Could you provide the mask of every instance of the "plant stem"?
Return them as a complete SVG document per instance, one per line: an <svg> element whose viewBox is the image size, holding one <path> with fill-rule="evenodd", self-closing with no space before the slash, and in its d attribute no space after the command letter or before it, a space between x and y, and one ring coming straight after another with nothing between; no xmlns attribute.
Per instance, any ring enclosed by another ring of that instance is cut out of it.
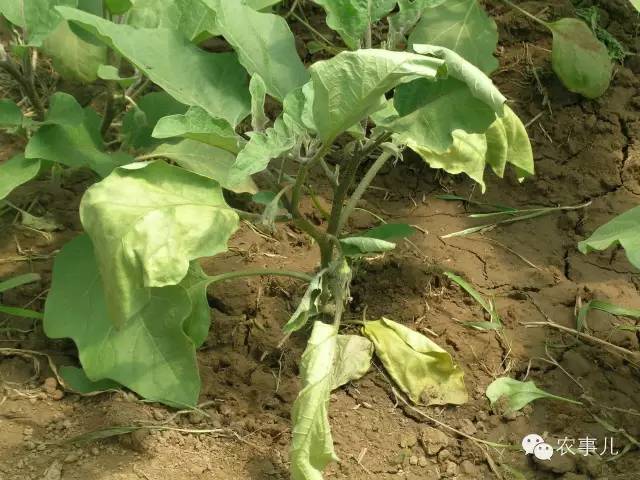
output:
<svg viewBox="0 0 640 480"><path fill-rule="evenodd" d="M106 141L106 135L115 117L116 111L114 103L114 81L107 81L107 97L104 109L103 119L101 124L100 131L102 136Z"/></svg>
<svg viewBox="0 0 640 480"><path fill-rule="evenodd" d="M35 88L34 83L29 80L20 70L16 64L6 56L3 48L0 52L0 67L4 70L18 82L22 90L29 100L35 111L35 119L39 121L44 120L44 108Z"/></svg>
<svg viewBox="0 0 640 480"><path fill-rule="evenodd" d="M364 193L380 170L393 154L388 151L384 151L371 166L359 184L340 215L337 226L337 232L341 231L349 217L350 217Z"/></svg>
<svg viewBox="0 0 640 480"><path fill-rule="evenodd" d="M210 284L233 279L245 277L269 275L276 276L282 276L294 278L308 282L312 281L312 277L304 273L295 271L271 269L250 269L246 270L240 270L211 276L207 277Z"/></svg>
<svg viewBox="0 0 640 480"><path fill-rule="evenodd" d="M346 164L339 183L334 195L332 208L329 223L327 229L327 233L335 236L338 231L340 217L345 199L349 190L354 182L357 171L366 154L366 149L359 149L349 159Z"/></svg>
<svg viewBox="0 0 640 480"><path fill-rule="evenodd" d="M549 25L545 22L534 15L513 3L509 0L500 0L502 1L509 6L514 9L526 16L532 20L542 25L547 28L549 28Z"/></svg>

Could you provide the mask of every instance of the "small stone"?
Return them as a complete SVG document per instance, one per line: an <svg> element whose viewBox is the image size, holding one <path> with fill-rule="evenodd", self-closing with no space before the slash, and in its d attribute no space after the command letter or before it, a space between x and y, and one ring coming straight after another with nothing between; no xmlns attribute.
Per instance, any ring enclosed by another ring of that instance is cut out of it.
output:
<svg viewBox="0 0 640 480"><path fill-rule="evenodd" d="M57 401L61 400L64 396L64 392L63 391L59 389L55 389L54 391L50 393L52 399Z"/></svg>
<svg viewBox="0 0 640 480"><path fill-rule="evenodd" d="M31 397L30 399L29 397L29 402L31 405L35 405L37 402L37 397Z"/></svg>
<svg viewBox="0 0 640 480"><path fill-rule="evenodd" d="M428 464L427 458L424 456L420 456L418 460L418 465L421 467L426 467Z"/></svg>
<svg viewBox="0 0 640 480"><path fill-rule="evenodd" d="M24 447L28 450L34 450L36 447L36 443L30 440L26 440L24 443Z"/></svg>
<svg viewBox="0 0 640 480"><path fill-rule="evenodd" d="M414 432L411 432L403 434L400 440L400 446L403 448L410 448L416 445L417 441L417 436Z"/></svg>
<svg viewBox="0 0 640 480"><path fill-rule="evenodd" d="M455 463L451 461L447 461L446 464L444 474L445 472L445 476L451 477L455 477L458 473L458 465Z"/></svg>
<svg viewBox="0 0 640 480"><path fill-rule="evenodd" d="M426 427L422 431L420 440L424 449L428 455L435 455L449 445L449 439L445 433L432 427Z"/></svg>
<svg viewBox="0 0 640 480"><path fill-rule="evenodd" d="M413 455L409 458L409 464L414 466L417 465L419 460L417 456Z"/></svg>
<svg viewBox="0 0 640 480"><path fill-rule="evenodd" d="M68 454L64 459L64 463L73 463L79 460L81 456L80 452L75 451Z"/></svg>
<svg viewBox="0 0 640 480"><path fill-rule="evenodd" d="M472 462L468 460L464 460L460 465L460 470L465 474L473 478L476 478L476 467Z"/></svg>
<svg viewBox="0 0 640 480"><path fill-rule="evenodd" d="M32 427L25 427L23 430L23 435L26 437L30 437L33 435L34 431Z"/></svg>
<svg viewBox="0 0 640 480"><path fill-rule="evenodd" d="M219 410L220 414L224 416L230 416L233 412L232 408L225 404L221 404L223 405L220 405Z"/></svg>
<svg viewBox="0 0 640 480"><path fill-rule="evenodd" d="M165 418L165 412L159 409L154 409L152 413L153 416L155 420L160 421L164 420Z"/></svg>
<svg viewBox="0 0 640 480"><path fill-rule="evenodd" d="M445 450L441 450L438 454L438 460L440 463L444 463L446 461L450 458L451 458L451 453L449 450L443 449Z"/></svg>
<svg viewBox="0 0 640 480"><path fill-rule="evenodd" d="M100 451L98 447L97 446L93 446L90 450L90 453L94 456L98 456L100 453Z"/></svg>
<svg viewBox="0 0 640 480"><path fill-rule="evenodd" d="M204 419L205 418L203 414L199 412L193 412L189 413L188 418L189 422L194 425L197 425L201 423Z"/></svg>
<svg viewBox="0 0 640 480"><path fill-rule="evenodd" d="M460 430L464 433L471 436L478 432L476 427L471 420L467 419L463 419L461 422Z"/></svg>
<svg viewBox="0 0 640 480"><path fill-rule="evenodd" d="M67 429L71 428L72 426L72 422L68 419L66 419L62 421L61 426L62 428Z"/></svg>
<svg viewBox="0 0 640 480"><path fill-rule="evenodd" d="M58 383L55 377L47 377L43 383L43 390L48 393L51 394L58 388Z"/></svg>

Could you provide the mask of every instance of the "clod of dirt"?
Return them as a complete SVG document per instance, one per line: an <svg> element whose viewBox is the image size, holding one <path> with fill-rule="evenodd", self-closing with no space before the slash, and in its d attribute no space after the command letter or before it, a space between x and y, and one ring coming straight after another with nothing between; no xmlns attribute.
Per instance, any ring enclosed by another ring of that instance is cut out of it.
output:
<svg viewBox="0 0 640 480"><path fill-rule="evenodd" d="M58 383L55 377L47 377L43 383L43 387L42 387L45 392L51 395L52 394L56 391L58 387Z"/></svg>
<svg viewBox="0 0 640 480"><path fill-rule="evenodd" d="M475 435L477 433L477 429L476 427L471 420L465 418L461 421L460 430L464 433L471 436Z"/></svg>
<svg viewBox="0 0 640 480"><path fill-rule="evenodd" d="M400 446L403 448L410 448L416 445L417 441L418 441L417 436L415 432L408 432L404 434L403 434L400 440Z"/></svg>
<svg viewBox="0 0 640 480"><path fill-rule="evenodd" d="M56 459L45 471L43 475L41 480L60 480L62 475L62 470L63 466L61 462Z"/></svg>
<svg viewBox="0 0 640 480"><path fill-rule="evenodd" d="M449 445L449 439L445 433L433 427L425 427L421 433L420 442L425 451L428 455L435 455Z"/></svg>
<svg viewBox="0 0 640 480"><path fill-rule="evenodd" d="M576 471L576 461L573 455L564 455L556 454L549 460L541 460L534 457L534 462L538 465L541 470L561 474Z"/></svg>
<svg viewBox="0 0 640 480"><path fill-rule="evenodd" d="M456 477L458 474L459 467L458 466L455 462L451 461L447 461L445 465L444 472L444 476L447 477Z"/></svg>
<svg viewBox="0 0 640 480"><path fill-rule="evenodd" d="M593 364L583 356L576 350L569 350L564 354L563 359L563 364L568 371L572 374L578 377L582 377L588 374L593 368Z"/></svg>

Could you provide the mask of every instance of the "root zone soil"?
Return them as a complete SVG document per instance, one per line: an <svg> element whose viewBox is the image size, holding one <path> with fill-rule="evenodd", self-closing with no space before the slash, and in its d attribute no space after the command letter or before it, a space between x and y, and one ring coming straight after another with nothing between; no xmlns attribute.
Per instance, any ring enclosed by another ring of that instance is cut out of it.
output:
<svg viewBox="0 0 640 480"><path fill-rule="evenodd" d="M390 317L428 335L450 351L463 370L471 401L462 407L428 408L420 411L470 437L518 445L526 434L539 434L551 445L573 441L573 454L556 454L550 462L535 461L522 452L491 448L438 425L397 399L386 376L375 365L368 375L331 395L330 416L339 463L330 466L326 478L433 479L518 478L516 470L529 479L640 479L640 453L633 439L640 439L640 376L636 367L598 345L544 328L529 328L523 324L550 320L573 328L576 302L597 298L640 309L640 278L619 250L585 256L576 251L576 243L606 221L640 202L640 62L636 56L617 69L610 91L597 101L587 101L566 92L549 71L548 38L514 13L496 11L501 32L500 70L494 79L528 127L536 158L536 177L522 185L514 181L491 181L484 198L475 192L471 181L439 175L411 157L381 176L365 200L366 209L391 220L416 225L422 231L395 252L360 264L346 319ZM281 346L282 328L303 292L296 282L279 279L252 279L217 285L209 291L213 323L208 341L198 354L202 378L201 412L177 412L118 391L89 397L61 393L47 378L52 376L46 356L12 355L11 348L47 353L55 364L76 364L75 351L70 343L46 340L38 324L19 320L3 323L0 364L3 392L0 401L0 479L288 479L286 459L290 436L290 409L298 390L298 361L305 344L304 334L294 336ZM0 238L0 278L32 270L43 275L41 282L4 295L4 303L40 307L49 284L54 253L81 228L76 211L86 181L79 173L56 188L45 182L23 186L15 195L28 197L37 191L42 208L53 214L62 228L46 236L11 225L11 218L4 218ZM313 269L316 251L295 230L284 230L269 238L247 227L234 236L230 253L202 265L212 274L243 266ZM586 208L515 223L483 234L442 240L439 236L473 225L461 203L437 199L443 193L454 193L483 201L520 207L591 204ZM547 392L582 400L582 406L541 399L515 415L490 407L483 392L496 376L524 377L525 373ZM481 308L440 272L456 271L494 299L506 325L505 337L466 328L461 322L484 319ZM631 350L640 350L637 332L618 329L619 319L594 311L588 316L592 335ZM614 1L610 3L607 28L632 52L640 50L633 26ZM75 445L58 441L108 427L138 425L143 422L155 427ZM361 211L352 222L353 230L374 226L376 219ZM529 11L563 7L563 2L527 2ZM596 454L585 456L580 450L580 440L595 439ZM4 137L0 160L10 157L15 147ZM622 459L609 462L603 460L623 448L631 448Z"/></svg>

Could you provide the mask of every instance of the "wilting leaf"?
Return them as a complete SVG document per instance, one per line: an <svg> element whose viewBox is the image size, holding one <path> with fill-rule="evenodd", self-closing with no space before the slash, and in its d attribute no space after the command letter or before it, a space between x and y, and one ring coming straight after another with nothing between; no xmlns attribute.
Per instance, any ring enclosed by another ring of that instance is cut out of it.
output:
<svg viewBox="0 0 640 480"><path fill-rule="evenodd" d="M612 63L605 45L597 39L593 33L583 21L577 19L563 18L558 21L546 24L553 33L552 62L553 69L568 90L582 95L588 98L596 98L604 94L610 83L612 71Z"/></svg>
<svg viewBox="0 0 640 480"><path fill-rule="evenodd" d="M158 123L164 118L170 116L184 114L187 110L186 106L177 101L165 92L152 92L140 98L135 107L128 111L123 118L121 133L126 145L137 149L150 147L160 143L153 134Z"/></svg>
<svg viewBox="0 0 640 480"><path fill-rule="evenodd" d="M235 154L239 152L241 144L244 144L244 140L236 133L226 120L219 118L213 118L205 111L199 107L191 107L186 113L167 116L162 118L158 121L152 134L154 138L162 139L176 137L182 137L200 142L229 151Z"/></svg>
<svg viewBox="0 0 640 480"><path fill-rule="evenodd" d="M301 360L300 368L303 387L294 403L291 416L293 425L290 455L292 480L322 480L322 470L332 461L338 461L334 451L328 416L328 406L332 383L332 368L336 356L337 340L337 329L331 325L316 321Z"/></svg>
<svg viewBox="0 0 640 480"><path fill-rule="evenodd" d="M107 48L102 44L98 44L95 39L89 39L81 37L72 31L67 23L63 21L56 28L43 42L43 52L51 58L55 69L63 78L88 83L95 81L97 77L98 68L107 61Z"/></svg>
<svg viewBox="0 0 640 480"><path fill-rule="evenodd" d="M640 270L640 206L637 206L616 217L607 223L597 228L593 234L587 239L578 243L578 248L584 255L595 250L605 250L614 245L619 244L625 249L627 257L632 265Z"/></svg>
<svg viewBox="0 0 640 480"><path fill-rule="evenodd" d="M343 254L348 257L364 255L369 254L386 252L395 249L396 245L395 243L380 239L363 236L353 236L340 239L340 243L342 248Z"/></svg>
<svg viewBox="0 0 640 480"><path fill-rule="evenodd" d="M483 193L486 189L484 178L484 174L487 164L491 167L495 174L502 178L507 162L514 165L517 177L521 181L534 173L534 165L532 148L525 127L517 116L509 107L505 106L505 116L497 118L484 134L469 134L462 130L453 130L453 143L445 152L439 153L411 142L407 144L416 152L433 168L441 168L452 174L464 173L481 185Z"/></svg>
<svg viewBox="0 0 640 480"><path fill-rule="evenodd" d="M97 74L98 78L105 80L117 82L121 87L128 87L133 84L136 80L136 76L126 77L122 77L116 67L111 65L100 65L97 70Z"/></svg>
<svg viewBox="0 0 640 480"><path fill-rule="evenodd" d="M327 273L328 269L323 269L315 275L308 285L307 290L300 301L296 310L288 321L282 328L287 333L294 332L302 328L307 324L308 320L313 318L318 315L319 309L319 297L323 289L323 276Z"/></svg>
<svg viewBox="0 0 640 480"><path fill-rule="evenodd" d="M233 53L208 53L192 44L177 31L166 29L152 29L134 28L128 25L116 24L78 10L60 6L58 10L65 19L95 35L121 54L179 102L187 105L203 107L211 116L224 118L235 127L249 112L249 98L246 73Z"/></svg>
<svg viewBox="0 0 640 480"><path fill-rule="evenodd" d="M581 402L559 396L553 395L538 388L533 381L523 382L507 377L502 377L495 380L487 387L486 394L492 405L496 403L501 397L505 397L508 410L518 411L528 404L537 399L546 398L563 401L576 404L581 404Z"/></svg>
<svg viewBox="0 0 640 480"><path fill-rule="evenodd" d="M357 335L337 335L336 355L333 366L332 376L331 391L351 381L359 379L365 375L370 368L374 347L371 341L364 337Z"/></svg>
<svg viewBox="0 0 640 480"><path fill-rule="evenodd" d="M0 127L18 127L22 125L23 121L23 115L21 109L13 101L6 99L0 99Z"/></svg>
<svg viewBox="0 0 640 480"><path fill-rule="evenodd" d="M111 321L117 326L125 324L129 318L143 310L152 300L153 288L179 284L187 274L191 260L204 256L211 256L226 250L228 239L238 226L238 216L225 202L219 184L213 180L161 162L133 164L117 169L106 179L92 186L86 191L80 206L81 222L94 243Z"/></svg>
<svg viewBox="0 0 640 480"><path fill-rule="evenodd" d="M36 46L41 46L43 41L62 21L61 17L56 11L54 7L59 6L64 6L75 7L79 0L4 0L0 2L0 14L6 17L8 21L22 28L29 45Z"/></svg>
<svg viewBox="0 0 640 480"><path fill-rule="evenodd" d="M369 25L375 23L389 13L395 6L397 0L314 0L315 3L321 5L327 13L326 22L329 27L338 33L348 47L355 50L360 47L361 40Z"/></svg>
<svg viewBox="0 0 640 480"><path fill-rule="evenodd" d="M305 84L309 78L304 66L297 53L294 38L285 19L277 15L259 12L237 0L203 0L205 4L212 8L216 13L216 24L220 32L238 54L238 59L251 75L258 74L263 80L269 94L282 101L289 92Z"/></svg>
<svg viewBox="0 0 640 480"><path fill-rule="evenodd" d="M84 110L84 117L82 123L75 125L48 124L41 127L31 138L25 149L25 157L30 158L48 160L72 167L89 167L103 177L108 175L113 169L120 165L132 162L133 158L127 154L120 152L111 154L104 151L99 132L100 130L101 118L90 107Z"/></svg>
<svg viewBox="0 0 640 480"><path fill-rule="evenodd" d="M88 379L94 382L111 379L131 389L145 398L179 406L196 405L200 384L193 341L184 333L184 322L191 311L191 303L187 291L181 285L150 289L149 300L144 307L115 329L107 312L107 303L92 244L88 236L82 235L65 245L55 259L52 286L45 305L44 331L51 338L71 338L77 345L81 363Z"/></svg>
<svg viewBox="0 0 640 480"><path fill-rule="evenodd" d="M451 355L428 338L398 323L382 318L381 320L365 322L362 333L374 343L376 354L399 387L415 403L430 405L463 404L467 402L468 396L464 382L462 370L454 364Z"/></svg>
<svg viewBox="0 0 640 480"><path fill-rule="evenodd" d="M372 49L353 52L343 52L330 59L317 62L310 68L314 94L313 105L313 118L321 139L329 145L340 134L380 107L381 97L389 90L400 84L419 78L435 79L446 71L443 60L411 53Z"/></svg>
<svg viewBox="0 0 640 480"><path fill-rule="evenodd" d="M22 155L17 155L6 161L0 163L0 201L8 196L12 190L34 178L39 173L40 167L40 159L27 159Z"/></svg>
<svg viewBox="0 0 640 480"><path fill-rule="evenodd" d="M150 153L173 160L182 167L188 170L215 180L223 187L238 193L256 193L258 189L251 177L247 177L243 182L236 184L229 184L227 180L228 172L235 159L234 155L225 150L192 140L186 139L174 144L161 144Z"/></svg>
<svg viewBox="0 0 640 480"><path fill-rule="evenodd" d="M445 47L457 53L487 74L493 72L498 66L498 60L492 55L497 47L498 37L497 27L494 20L489 17L478 0L462 0L460 1L445 1L436 6L424 10L420 21L409 37L409 44L429 44Z"/></svg>
<svg viewBox="0 0 640 480"><path fill-rule="evenodd" d="M351 256L371 252L380 252L395 249L395 244L390 241L405 238L414 234L415 230L410 226L406 224L397 224L387 223L350 237L344 238L340 240L342 247L344 256Z"/></svg>
<svg viewBox="0 0 640 480"><path fill-rule="evenodd" d="M132 0L133 5L127 16L127 24L139 28L160 28L176 30L180 32L191 41L198 42L219 34L215 22L215 13L200 0Z"/></svg>
<svg viewBox="0 0 640 480"><path fill-rule="evenodd" d="M265 99L267 91L266 86L262 78L259 74L254 74L251 79L249 87L251 98L251 117L252 129L255 131L263 131L269 121L269 119L265 112Z"/></svg>
<svg viewBox="0 0 640 480"><path fill-rule="evenodd" d="M69 366L63 366L59 368L59 373L63 380L66 388L75 392L82 394L90 394L98 392L116 389L120 388L120 384L111 380L107 379L100 380L95 382L89 379L84 371L80 368Z"/></svg>

